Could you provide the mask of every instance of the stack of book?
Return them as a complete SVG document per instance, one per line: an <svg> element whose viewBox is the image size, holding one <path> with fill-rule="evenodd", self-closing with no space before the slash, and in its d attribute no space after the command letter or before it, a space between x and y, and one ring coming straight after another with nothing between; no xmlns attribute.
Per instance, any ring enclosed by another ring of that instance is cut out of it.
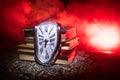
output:
<svg viewBox="0 0 120 80"><path fill-rule="evenodd" d="M24 41L26 41L22 44L17 45L17 49L18 47L17 51L19 54L19 59L21 60L34 61L35 61L35 53L34 49L35 51L34 46L34 33L33 28L27 28L23 30L24 32ZM69 64L68 59L67 61L67 56L63 55L60 55L56 58L58 59L54 62L57 64ZM66 49L69 47L64 46L62 48Z"/></svg>

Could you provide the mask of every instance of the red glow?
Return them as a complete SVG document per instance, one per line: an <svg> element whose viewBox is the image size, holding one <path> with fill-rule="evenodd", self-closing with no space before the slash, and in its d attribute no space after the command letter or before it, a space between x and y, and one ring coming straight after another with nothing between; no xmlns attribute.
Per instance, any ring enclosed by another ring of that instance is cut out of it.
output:
<svg viewBox="0 0 120 80"><path fill-rule="evenodd" d="M44 20L50 20L50 19L61 24L63 26L67 26L67 28L75 28L68 32L67 33L66 38L69 39L76 37L79 37L80 39L80 46L85 47L91 51L97 48L97 50L109 50L109 51L114 49L111 48L117 48L117 45L119 48L120 42L119 36L120 34L120 29L117 28L117 25L112 25L111 22L116 22L116 20L119 22L120 22L119 16L120 18L120 13L119 8L120 10L119 3L120 3L118 0L117 2L113 0L69 0L67 5L63 0L17 0L1 0L0 5L1 9L0 16L0 27L1 25L0 32L0 36L2 37L0 41L0 43L4 45L7 42L11 44L15 44L23 41L23 36L22 29L27 27L31 27ZM108 22L108 24L102 23L100 23L101 21ZM93 22L97 20L99 21L96 23ZM51 17L53 18L55 19L51 19ZM77 30L75 29L77 26ZM81 49L81 48L82 47L78 48ZM117 24L120 25L119 23ZM70 43L73 44L75 43ZM4 40L4 44L3 42Z"/></svg>
<svg viewBox="0 0 120 80"><path fill-rule="evenodd" d="M0 40L0 44L3 45L1 50L1 48L0 47L0 51L2 50L6 50L8 45L8 48L8 49L12 48L10 47L9 46L17 47L14 45L21 43L25 42L24 41L23 32L23 28L30 27L32 27L41 22L45 20L48 20L49 19L58 13L61 9L63 5L62 4L59 0L52 0L52 3L51 0L1 0L0 3L0 9L1 7L0 14L0 34L1 38ZM6 47L3 47L4 46Z"/></svg>
<svg viewBox="0 0 120 80"><path fill-rule="evenodd" d="M115 31L111 31L111 29L107 29L105 30L105 29L100 32L98 32L98 33L95 37L90 40L90 42L96 45L98 45L103 48L111 48L115 47L118 43L118 39L119 41L118 36L118 35Z"/></svg>
<svg viewBox="0 0 120 80"><path fill-rule="evenodd" d="M120 43L120 30L117 25L111 25L110 23L108 24L107 24L103 23L105 24L99 23L97 24L90 24L89 27L86 28L86 33L88 40L88 45L96 50L107 50L106 54L107 53L111 53L108 51L111 50L118 48Z"/></svg>

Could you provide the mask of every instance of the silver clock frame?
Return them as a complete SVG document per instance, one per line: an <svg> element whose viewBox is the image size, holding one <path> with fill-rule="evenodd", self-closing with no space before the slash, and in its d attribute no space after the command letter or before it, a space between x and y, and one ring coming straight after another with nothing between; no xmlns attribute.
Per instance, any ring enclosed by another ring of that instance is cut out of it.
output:
<svg viewBox="0 0 120 80"><path fill-rule="evenodd" d="M35 44L34 47L35 45L35 57L36 61L40 64L49 66L50 65L54 64L55 61L57 56L58 56L58 55L60 51L60 39L61 41L60 37L61 33L61 28L60 24L59 24L55 22L43 22L39 24L34 27Z"/></svg>

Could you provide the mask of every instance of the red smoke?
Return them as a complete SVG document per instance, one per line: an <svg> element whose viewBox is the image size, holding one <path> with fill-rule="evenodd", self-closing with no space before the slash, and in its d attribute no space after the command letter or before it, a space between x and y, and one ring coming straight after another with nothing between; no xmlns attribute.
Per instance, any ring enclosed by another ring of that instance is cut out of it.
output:
<svg viewBox="0 0 120 80"><path fill-rule="evenodd" d="M12 49L10 48L17 46L15 45L23 42L23 31L22 33L23 28L30 27L32 27L37 24L52 17L53 17L61 10L62 6L61 2L57 0L1 0L0 3L0 33L0 43L2 48L0 48L0 49L4 49L5 50L9 48Z"/></svg>
<svg viewBox="0 0 120 80"><path fill-rule="evenodd" d="M79 43L77 51L79 50L83 50L83 49L88 51L98 53L98 52L103 53L108 53L106 54L115 53L119 53L120 47L120 22L119 18L120 14L119 10L120 8L118 3L120 3L120 2L116 2L111 0L99 0L101 1L95 0L89 0L81 1L83 0L75 1L71 0L66 8L63 12L58 15L56 21L61 23L64 26L66 26L70 28L77 28L72 31L71 34L69 33L66 34L67 38L72 38L74 34L75 35L80 39L80 43ZM74 49L73 52L69 52L71 53L69 56L69 61L70 63L75 55L76 51L75 50L77 49ZM75 43L70 43L73 44Z"/></svg>
<svg viewBox="0 0 120 80"><path fill-rule="evenodd" d="M120 8L118 2L116 2L112 0L103 0L99 1L95 0L89 0L81 1L83 0L75 1L71 0L65 10L60 14L58 16L56 20L62 24L63 25L69 27L76 27L76 29L77 31L74 30L71 34L74 35L73 33L76 32L76 37L79 37L80 39L80 45L79 49L83 48L89 50L93 52L96 51L96 52L102 50L109 51L109 50L117 48L119 51L120 47L120 35L119 12L120 14L119 10ZM106 43L105 38L109 39L109 41L107 41ZM69 35L71 33L67 34Z"/></svg>
<svg viewBox="0 0 120 80"><path fill-rule="evenodd" d="M119 21L120 13L119 9L120 9L119 5L120 1L110 0L69 0L70 1L64 0L1 0L0 5L1 9L0 14L0 37L1 35L0 44L1 44L6 47L10 45L10 46L14 44L16 45L17 44L23 42L23 36L22 29L28 27L32 27L37 24L45 20L50 20L58 22L63 26L70 27L68 28L73 28L73 27L77 28L76 33L77 31L76 37L79 37L80 39L80 44L79 48L83 47L84 46L86 48L91 48L88 46L92 46L88 43L89 36L86 32L86 29L90 28L91 26L89 25L94 24L110 24L111 25L116 24L117 26L118 31L120 31L120 26ZM100 26L99 26L97 27L102 27ZM108 26L110 27L112 26ZM71 34L73 34L72 32Z"/></svg>
<svg viewBox="0 0 120 80"><path fill-rule="evenodd" d="M87 25L85 25L90 27L86 27L84 30L84 38L82 39L82 43L85 48L86 49L92 52L102 51L105 52L103 51L107 52L110 51L114 52L115 50L120 49L120 30L119 25L115 24L115 21L114 23L110 23L109 21L109 23L105 22L92 22L94 23L90 23ZM79 34L80 32L78 27L78 35L80 38Z"/></svg>

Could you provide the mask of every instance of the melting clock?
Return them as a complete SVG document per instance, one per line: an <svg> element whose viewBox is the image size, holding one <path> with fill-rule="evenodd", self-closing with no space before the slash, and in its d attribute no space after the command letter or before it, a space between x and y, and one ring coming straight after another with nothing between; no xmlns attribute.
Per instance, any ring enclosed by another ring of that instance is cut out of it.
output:
<svg viewBox="0 0 120 80"><path fill-rule="evenodd" d="M40 64L49 66L50 65L54 64L55 60L58 55L60 51L60 39L61 29L59 24L55 22L43 22L43 23L36 25L34 28L35 44L35 57L36 61Z"/></svg>

